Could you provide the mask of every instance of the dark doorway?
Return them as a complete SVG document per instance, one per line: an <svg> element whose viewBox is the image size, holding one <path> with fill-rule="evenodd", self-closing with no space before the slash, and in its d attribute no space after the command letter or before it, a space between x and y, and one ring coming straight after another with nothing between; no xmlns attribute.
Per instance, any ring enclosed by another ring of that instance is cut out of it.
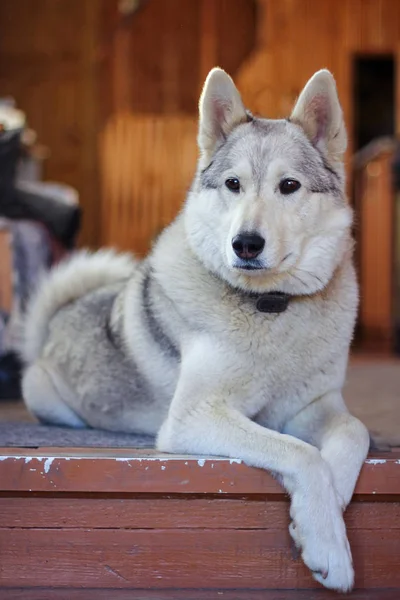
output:
<svg viewBox="0 0 400 600"><path fill-rule="evenodd" d="M358 154L353 165L352 192L355 215L356 260L360 285L360 313L356 331L355 344L364 350L370 349L376 352L381 349L385 352L393 348L394 334L393 323L396 310L394 300L396 285L400 280L397 276L394 261L395 218L391 190L390 175L391 146L382 141L363 152L366 146L380 138L395 138L395 90L396 64L393 55L359 55L354 58L353 69L353 96L354 122L352 134L353 151Z"/></svg>
<svg viewBox="0 0 400 600"><path fill-rule="evenodd" d="M393 56L389 55L372 56L368 55L356 57L354 67L354 151L358 150L376 138L384 136L393 136L395 132L395 62Z"/></svg>

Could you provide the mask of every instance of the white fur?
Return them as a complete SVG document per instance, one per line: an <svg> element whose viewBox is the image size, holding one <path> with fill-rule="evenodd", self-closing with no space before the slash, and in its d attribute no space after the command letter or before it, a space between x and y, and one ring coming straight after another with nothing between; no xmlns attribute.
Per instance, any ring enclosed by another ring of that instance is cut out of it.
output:
<svg viewBox="0 0 400 600"><path fill-rule="evenodd" d="M43 422L45 422L77 428L86 427L85 422L72 410L68 404L68 400L71 401L72 393L68 388L64 381L56 372L48 370L44 361L38 362L30 366L25 373L22 384L23 392L27 408L38 418Z"/></svg>
<svg viewBox="0 0 400 600"><path fill-rule="evenodd" d="M293 122L258 120L249 123L240 96L229 76L218 69L209 73L200 103L199 147L201 154L198 172L182 214L162 233L142 269L137 269L115 300L111 312L113 328L120 338L124 361L107 340L103 319L92 313L88 329L79 304L53 322L49 342L38 362L46 372L31 372L30 394L39 414L71 422L71 414L65 414L61 400L89 425L107 429L158 434L156 447L167 452L225 455L273 472L291 496L291 534L314 578L327 588L350 591L354 578L351 555L342 514L350 500L370 442L366 428L348 412L342 397L349 348L358 306L358 289L352 261L351 210L345 198L343 170L339 157L345 146L344 124L332 76L326 70L316 74L306 86L293 112ZM124 257L119 269L117 258L101 255L72 263L55 273L34 302L27 326L27 356L32 359L39 355L52 314L63 304L103 284L129 275L132 263ZM231 246L233 237L241 231L256 231L267 241L259 259L261 266L253 272L240 268ZM273 290L285 291L292 295L288 309L282 314L259 313L253 295L243 294L242 290L263 293ZM281 180L290 177L302 184L290 197L280 191ZM57 391L58 410L52 411L51 402L40 401L41 395ZM240 192L233 194L225 184L227 176L240 179ZM132 389L133 372L142 375L147 385ZM79 349L74 338L77 326L81 332Z"/></svg>
<svg viewBox="0 0 400 600"><path fill-rule="evenodd" d="M129 254L118 254L111 250L103 250L93 254L87 251L78 252L69 259L53 269L40 283L35 294L30 302L25 320L23 352L23 358L28 363L33 363L40 355L48 334L48 326L51 319L60 308L100 287L126 279L131 276L136 262Z"/></svg>

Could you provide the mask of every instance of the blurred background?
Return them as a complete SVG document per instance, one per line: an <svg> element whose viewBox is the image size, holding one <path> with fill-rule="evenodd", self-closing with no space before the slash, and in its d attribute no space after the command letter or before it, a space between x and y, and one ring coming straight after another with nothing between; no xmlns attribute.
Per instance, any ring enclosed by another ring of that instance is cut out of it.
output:
<svg viewBox="0 0 400 600"><path fill-rule="evenodd" d="M218 64L233 76L250 110L270 118L288 116L298 94L310 76L321 67L330 68L336 79L350 138L346 160L349 199L355 210L356 259L361 287L360 312L354 346L352 397L369 395L372 404L390 412L399 399L400 375L396 357L400 352L400 155L397 141L400 130L400 0L0 0L0 311L0 355L3 361L3 396L10 397L8 373L19 368L14 354L18 345L19 325L25 302L41 268L50 266L76 246L114 246L144 255L159 232L178 212L194 172L196 157L197 103L202 84L210 68Z"/></svg>

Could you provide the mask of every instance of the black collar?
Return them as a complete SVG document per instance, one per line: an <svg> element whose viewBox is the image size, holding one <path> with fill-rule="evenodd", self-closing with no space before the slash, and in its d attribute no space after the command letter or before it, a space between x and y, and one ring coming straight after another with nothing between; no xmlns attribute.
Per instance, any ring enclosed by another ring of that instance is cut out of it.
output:
<svg viewBox="0 0 400 600"><path fill-rule="evenodd" d="M260 293L251 292L246 295L256 300L256 306L257 310L264 313L275 314L284 312L288 308L289 302L292 297L291 295L286 293L277 291L272 292Z"/></svg>

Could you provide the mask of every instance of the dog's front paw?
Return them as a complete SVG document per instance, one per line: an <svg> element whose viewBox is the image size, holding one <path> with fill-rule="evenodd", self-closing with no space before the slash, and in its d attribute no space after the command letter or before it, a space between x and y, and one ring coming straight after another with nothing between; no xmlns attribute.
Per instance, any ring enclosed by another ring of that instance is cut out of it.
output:
<svg viewBox="0 0 400 600"><path fill-rule="evenodd" d="M290 534L301 555L304 562L313 573L313 577L325 587L346 593L352 589L354 581L354 574L351 553L342 516L340 507L333 489L329 493L320 495L317 503L302 495L294 495L291 508L292 521L289 527Z"/></svg>
<svg viewBox="0 0 400 600"><path fill-rule="evenodd" d="M345 532L343 536L338 537L327 544L321 544L317 551L319 557L324 556L324 563L326 566L326 570L317 569L312 571L314 579L326 587L344 593L351 591L354 584L354 571L352 563L352 558L350 549L346 534ZM309 558L303 552L303 559L307 565Z"/></svg>

